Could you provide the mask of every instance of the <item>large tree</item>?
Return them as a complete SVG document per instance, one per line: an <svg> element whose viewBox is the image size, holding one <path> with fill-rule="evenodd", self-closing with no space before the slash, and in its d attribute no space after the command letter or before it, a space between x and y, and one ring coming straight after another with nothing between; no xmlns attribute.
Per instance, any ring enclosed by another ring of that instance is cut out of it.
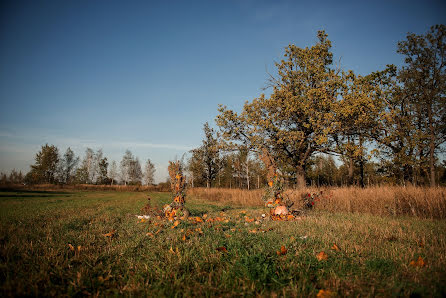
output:
<svg viewBox="0 0 446 298"><path fill-rule="evenodd" d="M302 48L292 45L286 47L284 57L276 66L278 71L278 77L271 80L273 91L269 98L262 94L259 98L245 104L242 112L238 114L221 105L216 121L223 133L224 138L231 141L240 142L257 151L267 150L274 159L282 172L296 178L299 186L306 186L305 170L308 160L314 153L327 151L331 146L331 140L330 135L335 127L335 119L334 106L336 105L340 80L337 70L332 67L331 43L324 31L318 31L318 42L310 48Z"/></svg>
<svg viewBox="0 0 446 298"><path fill-rule="evenodd" d="M376 128L378 118L383 106L380 100L377 99L377 94L380 90L379 87L371 82L369 78L355 75L352 70L343 74L339 100L336 106L336 117L335 119L336 127L333 131L332 135L335 145L333 152L340 155L342 160L348 169L348 184L354 184L354 169L359 167L360 176L359 185L364 187L364 168L367 158L370 131Z"/></svg>
<svg viewBox="0 0 446 298"><path fill-rule="evenodd" d="M426 154L426 148L424 138L421 132L417 127L417 123L421 122L415 106L404 94L403 89L404 87L397 77L397 68L390 64L385 70L373 73L367 76L370 83L376 86L376 91L375 98L380 110L378 114L376 124L369 132L369 136L376 144L379 150L375 150L376 155L380 158L382 163L390 174L396 179L403 183L407 181L417 184L417 176L415 172L419 169Z"/></svg>
<svg viewBox="0 0 446 298"><path fill-rule="evenodd" d="M76 167L79 162L79 157L76 157L74 152L72 151L70 147L68 147L62 158L59 163L60 165L60 173L59 182L66 184L71 182L71 181L74 176L76 169Z"/></svg>
<svg viewBox="0 0 446 298"><path fill-rule="evenodd" d="M58 169L58 164L60 159L59 154L59 149L55 146L46 144L40 148L42 149L35 155L35 164L31 166L31 170L29 176L33 182L42 183L40 182L49 183L55 183Z"/></svg>
<svg viewBox="0 0 446 298"><path fill-rule="evenodd" d="M403 89L404 96L415 105L419 122L417 127L423 135L428 144L428 152L429 178L431 186L435 186L436 181L435 170L436 154L442 145L446 140L446 59L445 55L446 47L446 25L437 25L432 27L429 32L423 35L418 35L411 33L407 35L407 39L398 43L398 52L405 55L405 64L399 74L400 81L404 84Z"/></svg>
<svg viewBox="0 0 446 298"><path fill-rule="evenodd" d="M110 180L110 184L113 185L114 182L118 180L118 171L116 161L113 160L110 166L110 168L108 172L108 176Z"/></svg>
<svg viewBox="0 0 446 298"><path fill-rule="evenodd" d="M204 138L200 147L196 149L192 150L192 156L189 162L189 169L193 171L194 178L201 176L205 179L208 189L212 184L212 183L216 178L220 170L221 166L221 160L219 143L217 135L213 129L208 126L210 125L206 122L203 128L204 134ZM202 173L197 172L201 167Z"/></svg>
<svg viewBox="0 0 446 298"><path fill-rule="evenodd" d="M144 170L144 177L143 177L145 186L146 185L150 185L154 184L154 174L156 170L154 164L150 161L152 160L148 159L145 165Z"/></svg>
<svg viewBox="0 0 446 298"><path fill-rule="evenodd" d="M102 153L99 157L98 155L98 173L96 181L97 184L108 184L109 181L108 176L108 167L109 163L108 162L107 157L102 157Z"/></svg>
<svg viewBox="0 0 446 298"><path fill-rule="evenodd" d="M121 177L124 182L125 185L130 184L141 184L142 176L142 172L141 165L138 158L137 158L132 154L130 150L126 150L126 151L122 159L120 164L121 170Z"/></svg>
<svg viewBox="0 0 446 298"><path fill-rule="evenodd" d="M126 151L120 163L120 166L121 178L125 185L126 185L130 182L131 176L132 161L134 160L134 157L130 150L126 150Z"/></svg>

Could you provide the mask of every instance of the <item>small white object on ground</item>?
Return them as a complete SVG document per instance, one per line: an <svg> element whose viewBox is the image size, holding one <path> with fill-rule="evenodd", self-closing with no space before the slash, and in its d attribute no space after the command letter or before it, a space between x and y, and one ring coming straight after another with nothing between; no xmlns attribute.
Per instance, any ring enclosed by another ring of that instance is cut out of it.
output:
<svg viewBox="0 0 446 298"><path fill-rule="evenodd" d="M138 219L149 219L150 217L150 215L136 215Z"/></svg>

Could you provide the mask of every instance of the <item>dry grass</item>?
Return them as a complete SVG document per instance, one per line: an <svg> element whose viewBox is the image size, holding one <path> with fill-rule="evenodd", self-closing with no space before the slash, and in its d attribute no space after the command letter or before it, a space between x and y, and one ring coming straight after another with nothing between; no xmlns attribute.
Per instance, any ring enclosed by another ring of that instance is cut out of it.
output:
<svg viewBox="0 0 446 298"><path fill-rule="evenodd" d="M263 194L263 190L248 190L236 189L214 188L192 188L188 190L188 196L192 196L201 200L231 204L239 206L263 206L263 202L261 198Z"/></svg>
<svg viewBox="0 0 446 298"><path fill-rule="evenodd" d="M299 190L287 190L285 193L295 204L296 209L301 206L301 198L304 193L322 190L324 195L322 199L316 202L315 208L318 210L324 210L334 212L367 213L377 215L389 215L393 216L404 215L408 215L423 218L446 218L446 188L396 187L372 187L363 189L354 187L344 188L332 188L322 189L310 188ZM205 200L245 206L262 206L263 202L261 199L263 192L262 190L216 189L195 188L189 190L189 195Z"/></svg>
<svg viewBox="0 0 446 298"><path fill-rule="evenodd" d="M445 281L446 273L446 221L408 217L384 217L367 214L330 212L316 210L295 221L273 221L260 217L265 208L228 206L225 201L214 203L190 196L185 205L194 217L206 215L207 221L180 220L176 223L162 219L138 220L135 216L146 202L146 194L142 192L78 192L56 192L29 191L25 192L0 192L0 297L43 296L75 296L222 297L244 296L255 297L315 297L322 290L328 290L338 297L444 297L446 293ZM159 207L171 201L170 193L151 193L153 206ZM420 258L426 263L422 266L412 266L411 262ZM322 251L328 256L324 261L317 258ZM243 191L231 191L242 196L247 197ZM222 199L224 190L220 190L218 199ZM285 254L279 253L283 245L286 250ZM252 196L262 194L253 190ZM249 201L261 205L253 198Z"/></svg>

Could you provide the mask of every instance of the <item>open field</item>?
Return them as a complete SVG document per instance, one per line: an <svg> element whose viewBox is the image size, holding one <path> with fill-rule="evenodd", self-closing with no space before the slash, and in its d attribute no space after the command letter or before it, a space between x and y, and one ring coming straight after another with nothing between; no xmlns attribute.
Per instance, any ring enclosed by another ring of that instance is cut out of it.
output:
<svg viewBox="0 0 446 298"><path fill-rule="evenodd" d="M295 221L278 221L261 220L261 213L268 213L259 203L230 201L211 196L212 202L192 190L186 204L193 218L175 223L166 220L152 219L142 222L135 216L146 203L147 192L61 192L36 191L0 192L0 293L4 296L33 295L121 295L178 296L243 295L316 296L322 289L339 296L441 296L446 294L446 222L442 216L401 215L397 213L377 215L359 210L350 210L328 204L342 204L334 199ZM153 205L159 206L171 201L168 193L151 193Z"/></svg>
<svg viewBox="0 0 446 298"><path fill-rule="evenodd" d="M287 190L284 195L295 203L294 207L301 208L302 202L302 194L322 190L323 194L320 199L316 202L315 209L320 210L334 212L365 213L384 216L394 216L407 215L424 218L446 219L446 188L432 188L412 187L386 186L384 187L371 187L365 188L351 187L329 188L324 189L308 188L297 190ZM210 200L215 202L248 206L262 206L262 200L263 190L257 190L249 191L237 189L201 188L195 188L188 191L194 196L206 200Z"/></svg>

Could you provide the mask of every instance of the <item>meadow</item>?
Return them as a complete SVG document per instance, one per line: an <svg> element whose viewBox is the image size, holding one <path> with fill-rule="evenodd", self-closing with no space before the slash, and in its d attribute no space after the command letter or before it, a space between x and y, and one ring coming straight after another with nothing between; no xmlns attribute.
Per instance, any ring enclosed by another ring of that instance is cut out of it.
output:
<svg viewBox="0 0 446 298"><path fill-rule="evenodd" d="M192 214L189 219L171 221L153 216L149 219L139 219L135 216L147 202L147 192L105 191L20 190L0 192L0 292L2 296L78 296L82 295L107 296L113 295L136 296L331 296L446 296L446 244L445 191L441 189L372 188L368 189L328 189L326 201L316 203L315 209L291 221L272 221L261 217L269 211L262 206L260 191L215 190L193 189L189 191L186 206ZM170 193L150 193L152 206L159 207L171 201ZM291 191L287 194L294 199L298 198L301 191Z"/></svg>

